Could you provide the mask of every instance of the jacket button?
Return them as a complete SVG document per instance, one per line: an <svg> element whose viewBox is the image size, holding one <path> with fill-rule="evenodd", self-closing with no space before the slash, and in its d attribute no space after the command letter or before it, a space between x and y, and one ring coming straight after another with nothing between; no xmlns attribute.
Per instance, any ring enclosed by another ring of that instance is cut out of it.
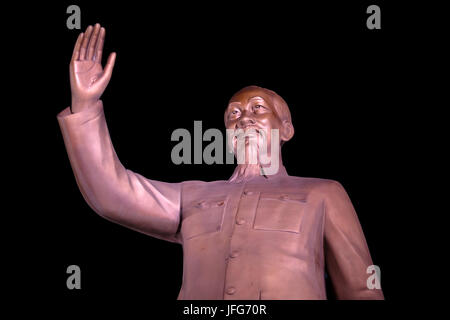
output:
<svg viewBox="0 0 450 320"><path fill-rule="evenodd" d="M229 287L228 289L227 287L226 293L230 295L233 295L236 291L237 290L233 287Z"/></svg>
<svg viewBox="0 0 450 320"><path fill-rule="evenodd" d="M246 222L245 219L239 218L236 220L236 224L239 225L241 225L245 223Z"/></svg>
<svg viewBox="0 0 450 320"><path fill-rule="evenodd" d="M232 258L236 258L239 254L239 253L236 249L235 251L231 252L230 257Z"/></svg>
<svg viewBox="0 0 450 320"><path fill-rule="evenodd" d="M201 208L205 207L206 206L206 202L204 201L199 201L198 203L197 201L196 207Z"/></svg>

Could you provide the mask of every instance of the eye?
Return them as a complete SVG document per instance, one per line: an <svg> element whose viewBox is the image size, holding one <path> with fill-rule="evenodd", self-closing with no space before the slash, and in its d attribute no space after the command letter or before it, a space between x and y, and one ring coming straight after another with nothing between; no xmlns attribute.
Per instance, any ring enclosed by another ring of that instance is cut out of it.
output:
<svg viewBox="0 0 450 320"><path fill-rule="evenodd" d="M256 105L255 104L254 109L261 109L266 108L262 105Z"/></svg>
<svg viewBox="0 0 450 320"><path fill-rule="evenodd" d="M230 113L230 116L238 116L240 114L240 110L237 108L233 109L232 110Z"/></svg>

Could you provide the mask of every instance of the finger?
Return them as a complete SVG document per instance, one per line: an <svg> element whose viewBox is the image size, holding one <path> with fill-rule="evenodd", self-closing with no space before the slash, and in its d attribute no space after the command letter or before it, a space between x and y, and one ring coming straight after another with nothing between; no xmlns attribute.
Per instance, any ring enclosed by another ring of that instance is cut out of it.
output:
<svg viewBox="0 0 450 320"><path fill-rule="evenodd" d="M85 33L80 50L79 60L83 60L85 59L87 47L89 42L92 31L92 26L88 26Z"/></svg>
<svg viewBox="0 0 450 320"><path fill-rule="evenodd" d="M75 44L71 61L73 61L78 60L80 51L81 43L83 39L84 33L80 33Z"/></svg>
<svg viewBox="0 0 450 320"><path fill-rule="evenodd" d="M116 53L114 52L109 55L106 65L104 69L104 73L101 79L102 82L106 82L106 84L108 83L112 75L113 68L115 63L116 55Z"/></svg>
<svg viewBox="0 0 450 320"><path fill-rule="evenodd" d="M105 37L105 30L103 27L100 29L100 33L99 36L97 40L94 57L94 60L99 62L101 64L102 59L102 55Z"/></svg>
<svg viewBox="0 0 450 320"><path fill-rule="evenodd" d="M96 23L98 24L95 24L91 37L88 45L86 59L89 60L93 60L94 52L94 51L99 33L100 29L100 24Z"/></svg>

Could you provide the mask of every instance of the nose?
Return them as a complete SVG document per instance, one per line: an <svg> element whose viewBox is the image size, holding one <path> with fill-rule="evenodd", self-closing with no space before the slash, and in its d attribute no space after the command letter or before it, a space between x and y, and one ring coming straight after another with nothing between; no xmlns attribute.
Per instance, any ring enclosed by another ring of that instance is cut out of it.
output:
<svg viewBox="0 0 450 320"><path fill-rule="evenodd" d="M248 111L244 110L238 122L238 127L240 128L244 128L247 126L256 124L254 118L250 115Z"/></svg>

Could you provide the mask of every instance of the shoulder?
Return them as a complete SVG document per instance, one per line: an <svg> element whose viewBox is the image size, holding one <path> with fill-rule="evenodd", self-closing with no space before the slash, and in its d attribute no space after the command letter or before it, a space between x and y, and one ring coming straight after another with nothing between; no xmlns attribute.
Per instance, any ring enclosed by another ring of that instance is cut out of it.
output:
<svg viewBox="0 0 450 320"><path fill-rule="evenodd" d="M187 180L189 181L185 181L181 182L182 186L182 189L186 190L209 189L219 188L223 186L227 182L224 180L209 181L193 180Z"/></svg>
<svg viewBox="0 0 450 320"><path fill-rule="evenodd" d="M322 178L302 177L290 176L289 178L296 184L302 187L302 189L306 189L317 196L326 197L338 194L346 193L344 187L339 181L335 180Z"/></svg>
<svg viewBox="0 0 450 320"><path fill-rule="evenodd" d="M207 186L218 185L226 183L226 180L205 181L199 180L187 180L182 182L181 183L186 186L200 186L204 185Z"/></svg>
<svg viewBox="0 0 450 320"><path fill-rule="evenodd" d="M317 189L319 190L336 187L342 187L341 183L335 180L322 178L304 177L293 176L289 176L289 178L292 182L303 185L303 186L312 188L313 189Z"/></svg>

